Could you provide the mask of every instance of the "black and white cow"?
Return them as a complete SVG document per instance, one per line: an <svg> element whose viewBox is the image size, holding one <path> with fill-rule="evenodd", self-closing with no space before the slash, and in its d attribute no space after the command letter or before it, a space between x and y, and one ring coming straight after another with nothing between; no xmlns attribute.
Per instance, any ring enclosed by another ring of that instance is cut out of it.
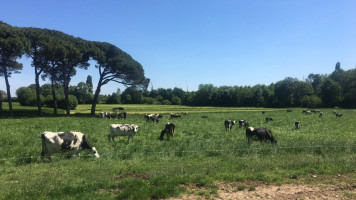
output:
<svg viewBox="0 0 356 200"><path fill-rule="evenodd" d="M273 118L267 117L266 118L266 123L270 122L268 121L273 121Z"/></svg>
<svg viewBox="0 0 356 200"><path fill-rule="evenodd" d="M336 115L335 113L336 117L342 117L344 115L340 113L336 113Z"/></svg>
<svg viewBox="0 0 356 200"><path fill-rule="evenodd" d="M127 117L127 112L123 112L118 114L118 119L126 119Z"/></svg>
<svg viewBox="0 0 356 200"><path fill-rule="evenodd" d="M170 119L176 118L180 118L181 116L181 115L174 113L170 113Z"/></svg>
<svg viewBox="0 0 356 200"><path fill-rule="evenodd" d="M99 154L94 146L93 148L87 140L84 134L80 132L50 132L46 131L41 134L42 144L42 148L41 157L42 161L46 156L50 161L51 159L51 155L54 153L58 153L62 152L73 151L73 155L79 154L82 150L89 149L93 155L97 158L99 158Z"/></svg>
<svg viewBox="0 0 356 200"><path fill-rule="evenodd" d="M323 112L320 112L319 117L322 117L323 116Z"/></svg>
<svg viewBox="0 0 356 200"><path fill-rule="evenodd" d="M133 138L136 133L137 133L139 126L134 124L111 124L110 127L110 133L108 136L109 142L111 138L115 143L114 139L115 137L120 136L128 136L127 144L128 142L129 144L129 139L131 138L133 142Z"/></svg>
<svg viewBox="0 0 356 200"><path fill-rule="evenodd" d="M162 115L158 114L146 114L145 116L146 122L149 122L151 120L154 124L154 122L159 123L159 119L163 117Z"/></svg>
<svg viewBox="0 0 356 200"><path fill-rule="evenodd" d="M288 109L287 112L292 112L292 110L290 109Z"/></svg>
<svg viewBox="0 0 356 200"><path fill-rule="evenodd" d="M171 122L168 122L165 126L165 127L161 132L161 136L160 134L159 140L163 140L165 134L166 134L168 139L171 137L172 138L173 138L175 130L175 124Z"/></svg>
<svg viewBox="0 0 356 200"><path fill-rule="evenodd" d="M227 130L231 131L232 127L232 126L236 124L236 121L229 120L225 120L224 124L225 126L226 132Z"/></svg>
<svg viewBox="0 0 356 200"><path fill-rule="evenodd" d="M259 142L265 141L269 141L274 144L277 143L277 139L276 141L272 134L272 133L269 129L265 128L258 128L248 127L246 130L246 138L249 144L252 142L250 141L261 141Z"/></svg>
<svg viewBox="0 0 356 200"><path fill-rule="evenodd" d="M300 123L299 121L296 121L295 124L296 129L299 129L301 124Z"/></svg>
<svg viewBox="0 0 356 200"><path fill-rule="evenodd" d="M239 127L240 129L243 125L246 129L249 125L249 122L245 120L239 120Z"/></svg>
<svg viewBox="0 0 356 200"><path fill-rule="evenodd" d="M102 118L115 118L116 117L115 114L114 114L110 112L101 112L100 115Z"/></svg>
<svg viewBox="0 0 356 200"><path fill-rule="evenodd" d="M305 114L309 115L313 112L309 111L303 111L304 114L305 112Z"/></svg>

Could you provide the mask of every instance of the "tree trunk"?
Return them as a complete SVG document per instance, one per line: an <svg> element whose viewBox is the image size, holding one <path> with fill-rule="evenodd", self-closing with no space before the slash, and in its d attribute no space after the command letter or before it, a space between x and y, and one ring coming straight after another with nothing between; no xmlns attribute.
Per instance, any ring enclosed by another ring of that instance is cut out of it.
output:
<svg viewBox="0 0 356 200"><path fill-rule="evenodd" d="M92 104L91 113L92 116L95 116L95 112L97 101L98 103L98 98L101 90L102 82L102 77L100 77L99 80L98 85L96 89Z"/></svg>
<svg viewBox="0 0 356 200"><path fill-rule="evenodd" d="M64 84L65 101L66 107L66 115L70 115L69 100L69 82L67 81L67 77L63 78L65 79Z"/></svg>
<svg viewBox="0 0 356 200"><path fill-rule="evenodd" d="M38 116L41 116L42 114L42 109L40 95L40 90L39 77L40 73L38 71L36 65L35 68L35 75L36 91L36 101L38 109Z"/></svg>
<svg viewBox="0 0 356 200"><path fill-rule="evenodd" d="M52 94L53 98L54 110L54 115L57 115L58 114L57 107L57 100L56 96L55 91L54 79L52 78L51 77L51 82Z"/></svg>
<svg viewBox="0 0 356 200"><path fill-rule="evenodd" d="M12 99L11 101L10 85L8 80L8 76L7 69L6 67L3 67L4 74L6 86L7 91L8 101L9 106L10 116L13 116Z"/></svg>

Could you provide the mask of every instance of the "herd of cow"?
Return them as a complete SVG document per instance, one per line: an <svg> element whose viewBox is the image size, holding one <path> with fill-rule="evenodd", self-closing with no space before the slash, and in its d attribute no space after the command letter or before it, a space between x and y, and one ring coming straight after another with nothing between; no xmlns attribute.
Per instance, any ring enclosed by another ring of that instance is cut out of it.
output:
<svg viewBox="0 0 356 200"><path fill-rule="evenodd" d="M42 161L46 156L51 161L51 155L54 153L73 151L73 155L79 154L82 151L88 149L94 157L99 158L99 155L95 147L91 146L82 132L50 132L46 131L41 134L42 144L42 148L41 157ZM258 127L259 128L250 127L248 120L238 120L239 128L244 127L246 128L246 138L249 145L253 141L269 141L275 145L278 141L272 136L272 131L266 128ZM127 144L129 143L130 137L133 142L133 137L138 132L139 126L135 124L110 124L110 134L108 135L108 139L114 141L114 138L118 136L128 136ZM175 124L171 122L167 122L158 140L163 140L165 134L167 135L168 139L174 136L175 128ZM127 119L127 112L115 114L109 113L100 113L101 118L115 118L116 116L120 119ZM161 114L147 114L143 116L147 122L159 123L159 119L163 117ZM232 131L232 126L236 124L236 121L226 119L224 123L226 131ZM303 111L301 112L307 114L316 113L320 113L318 117L322 117L323 113L317 110L311 111ZM170 119L182 117L181 115L174 113L170 113ZM300 129L300 122L296 120L295 125L296 129ZM274 120L270 117L266 117L266 123ZM333 112L337 117L341 117L343 115L334 111ZM292 112L292 110L287 110L287 112ZM262 111L262 115L267 112ZM188 116L187 112L184 116Z"/></svg>

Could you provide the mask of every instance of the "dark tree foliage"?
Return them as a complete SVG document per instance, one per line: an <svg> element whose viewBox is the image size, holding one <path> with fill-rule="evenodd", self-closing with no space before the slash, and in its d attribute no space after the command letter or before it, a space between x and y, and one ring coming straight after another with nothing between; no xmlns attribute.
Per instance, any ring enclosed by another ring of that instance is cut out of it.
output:
<svg viewBox="0 0 356 200"><path fill-rule="evenodd" d="M92 105L91 111L91 115L95 116L95 110L98 99L101 89L101 87L111 81L119 83L130 87L132 86L141 88L146 91L149 83L149 79L144 76L144 71L141 65L136 61L129 55L120 49L113 45L108 43L102 42L91 42L91 47L89 51L89 55L97 62L96 68L98 68L99 74L99 78ZM122 101L132 102L132 98L129 93L122 96Z"/></svg>
<svg viewBox="0 0 356 200"><path fill-rule="evenodd" d="M28 41L25 37L20 31L19 28L13 27L7 24L0 21L0 76L3 76L5 79L10 115L13 116L12 100L11 98L9 78L14 73L19 73L22 68L22 64L17 62L17 58L20 58L26 50L28 50L29 45Z"/></svg>

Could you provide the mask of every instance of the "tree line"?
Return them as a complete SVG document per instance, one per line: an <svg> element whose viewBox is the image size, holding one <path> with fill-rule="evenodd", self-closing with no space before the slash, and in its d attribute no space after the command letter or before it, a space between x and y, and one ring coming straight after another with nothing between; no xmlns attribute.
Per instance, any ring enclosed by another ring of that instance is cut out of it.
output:
<svg viewBox="0 0 356 200"><path fill-rule="evenodd" d="M116 92L109 95L99 95L98 103L107 104L152 104L175 105L202 106L246 107L306 107L310 108L325 107L333 107L356 108L356 69L352 69L346 71L341 68L338 61L335 66L335 70L330 74L309 74L305 81L299 80L295 78L288 77L282 80L267 86L259 84L254 86L226 86L216 87L211 84L201 84L197 91L193 91L189 92L177 87L170 89L161 88L148 90L146 89L140 89L134 86L128 87L122 92L118 88ZM76 86L69 86L70 102L72 108L79 104L85 104L92 103L93 99L92 82L92 77L88 76L86 82L81 82ZM19 88L17 92L18 99L22 105L36 105L35 96L35 85L29 85L31 86ZM52 106L51 89L50 84L44 84L40 89L42 102L47 106ZM61 106L63 109L63 103L64 89L59 85L56 90L61 98Z"/></svg>
<svg viewBox="0 0 356 200"><path fill-rule="evenodd" d="M131 87L122 92L121 96L121 103L167 104L195 106L212 106L235 107L308 107L306 108L331 107L356 108L356 68L345 71L341 67L340 62L337 62L334 70L331 74L309 74L305 80L299 80L296 78L288 77L278 82L267 85L258 84L253 86L223 86L217 87L211 84L200 84L197 91L186 92L180 88L166 89L162 88L154 89L152 87L151 91L141 91Z"/></svg>
<svg viewBox="0 0 356 200"><path fill-rule="evenodd" d="M89 41L54 30L26 27L15 27L0 21L0 76L4 77L6 86L7 98L11 117L13 115L12 102L9 79L13 73L20 73L24 65L17 60L24 55L32 59L31 65L34 69L35 79L36 106L38 107L38 115L42 115L41 87L39 83L40 78L50 80L51 84L51 93L54 110L54 114L57 114L57 95L56 89L60 84L63 89L66 114L70 116L70 83L71 79L76 73L76 69L81 68L86 70L89 66L89 60L94 60L96 63L95 67L98 69L99 79L93 96L91 114L94 115L96 106L100 95L101 87L111 81L137 88L146 89L150 80L145 77L142 65L136 61L128 54L117 47L107 42Z"/></svg>

